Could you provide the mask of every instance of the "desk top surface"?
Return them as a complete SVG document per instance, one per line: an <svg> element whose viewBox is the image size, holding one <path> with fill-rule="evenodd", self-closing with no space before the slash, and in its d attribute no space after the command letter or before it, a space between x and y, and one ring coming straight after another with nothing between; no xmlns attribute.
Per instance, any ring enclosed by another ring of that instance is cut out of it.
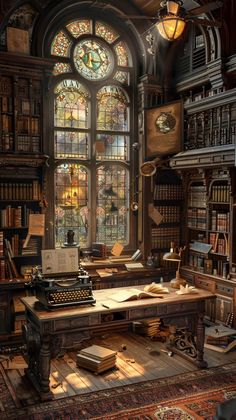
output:
<svg viewBox="0 0 236 420"><path fill-rule="evenodd" d="M144 289L145 285L130 287L108 288L110 289L95 290L93 294L96 301L96 305L78 305L72 307L68 306L50 311L43 308L38 309L34 304L39 300L34 296L30 296L21 298L22 303L25 305L26 309L30 311L38 320L43 321L71 317L83 316L101 313L107 313L114 311L126 310L145 307L150 307L158 305L164 305L179 304L187 302L194 302L214 298L214 294L208 291L201 289L195 289L198 291L193 294L178 295L175 289L171 288L169 283L163 284L169 288L170 293L161 295L161 297L148 298L125 301L126 302L117 302L111 297L122 290L128 290L138 289L141 291Z"/></svg>

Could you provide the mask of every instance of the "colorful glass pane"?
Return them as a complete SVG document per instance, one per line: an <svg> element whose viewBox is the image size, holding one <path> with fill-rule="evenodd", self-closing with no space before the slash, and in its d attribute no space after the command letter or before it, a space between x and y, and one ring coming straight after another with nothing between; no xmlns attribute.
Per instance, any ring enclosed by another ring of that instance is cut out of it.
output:
<svg viewBox="0 0 236 420"><path fill-rule="evenodd" d="M64 163L56 168L55 175L56 195L55 220L56 242L56 246L62 246L66 239L67 230L72 229L75 234L74 240L80 245L87 246L88 231L89 225L89 218L88 185L88 173L86 168L81 165Z"/></svg>
<svg viewBox="0 0 236 420"><path fill-rule="evenodd" d="M96 40L88 39L79 42L76 46L74 52L74 63L77 70L81 75L87 79L92 80L100 80L105 78L110 75L113 68L113 59L112 52L102 43Z"/></svg>
<svg viewBox="0 0 236 420"><path fill-rule="evenodd" d="M55 90L55 102L54 119L54 123L56 127L83 128L88 128L88 94L84 87L76 80L66 79L58 84Z"/></svg>
<svg viewBox="0 0 236 420"><path fill-rule="evenodd" d="M129 137L123 135L103 134L98 134L96 140L96 158L99 160L109 159L110 160L128 160L128 151Z"/></svg>
<svg viewBox="0 0 236 420"><path fill-rule="evenodd" d="M116 52L118 65L120 66L124 66L125 67L129 66L129 58L128 51L127 47L124 42L120 42L114 46Z"/></svg>
<svg viewBox="0 0 236 420"><path fill-rule="evenodd" d="M129 128L129 113L128 102L124 92L122 89L116 86L105 86L98 92L97 97L98 102L97 107L97 116L97 130L112 130L127 131Z"/></svg>
<svg viewBox="0 0 236 420"><path fill-rule="evenodd" d="M52 42L51 47L51 54L53 55L67 57L69 56L70 48L72 43L71 42L68 37L67 37L63 31L61 31L57 33Z"/></svg>
<svg viewBox="0 0 236 420"><path fill-rule="evenodd" d="M62 63L57 63L54 65L53 74L53 75L57 76L55 75L66 73L72 72L72 69L70 65L66 63L64 63L60 62Z"/></svg>
<svg viewBox="0 0 236 420"><path fill-rule="evenodd" d="M88 159L88 144L89 142L87 133L81 133L77 131L61 131L57 130L54 135L55 157L60 158L71 158L84 159Z"/></svg>
<svg viewBox="0 0 236 420"><path fill-rule="evenodd" d="M114 79L118 81L123 84L127 84L128 86L129 82L129 74L126 72L121 71L117 71L115 74Z"/></svg>
<svg viewBox="0 0 236 420"><path fill-rule="evenodd" d="M129 190L128 185L129 181L128 170L118 165L110 165L108 166L102 166L97 169L97 198L96 219L97 223L96 230L96 241L105 243L108 245L113 245L117 241L125 245L128 243L128 224L129 216L128 212L129 200Z"/></svg>
<svg viewBox="0 0 236 420"><path fill-rule="evenodd" d="M113 28L102 22L96 22L95 27L95 33L96 35L101 37L111 44L112 43L119 37L118 33L113 30Z"/></svg>
<svg viewBox="0 0 236 420"><path fill-rule="evenodd" d="M80 35L85 34L91 34L92 32L92 22L89 20L76 20L66 25L66 27L68 30L73 36L73 37L78 38Z"/></svg>

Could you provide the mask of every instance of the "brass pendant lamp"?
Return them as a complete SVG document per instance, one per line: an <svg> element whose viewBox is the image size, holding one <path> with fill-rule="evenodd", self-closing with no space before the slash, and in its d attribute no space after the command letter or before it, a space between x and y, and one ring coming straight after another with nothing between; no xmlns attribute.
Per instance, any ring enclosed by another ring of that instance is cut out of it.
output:
<svg viewBox="0 0 236 420"><path fill-rule="evenodd" d="M181 0L166 0L161 3L162 8L160 10L158 14L159 18L157 24L156 22L156 27L158 31L162 37L169 41L173 41L179 38L182 34L185 28L186 24L184 17L184 11L181 7L183 3Z"/></svg>

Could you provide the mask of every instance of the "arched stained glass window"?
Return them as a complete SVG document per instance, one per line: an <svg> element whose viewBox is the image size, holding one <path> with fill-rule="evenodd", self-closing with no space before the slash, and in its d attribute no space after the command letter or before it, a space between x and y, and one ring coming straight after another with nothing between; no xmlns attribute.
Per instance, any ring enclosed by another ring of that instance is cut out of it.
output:
<svg viewBox="0 0 236 420"><path fill-rule="evenodd" d="M124 131L128 131L129 127L128 102L127 98L122 89L116 86L105 86L98 92L97 97L97 129L100 130Z"/></svg>
<svg viewBox="0 0 236 420"><path fill-rule="evenodd" d="M127 169L118 165L109 165L107 166L100 166L97 170L96 178L97 180L97 206L96 210L97 230L97 240L101 242L114 244L117 241L123 244L128 243L128 233L129 231L128 226L129 194L127 193L129 182L129 175Z"/></svg>
<svg viewBox="0 0 236 420"><path fill-rule="evenodd" d="M68 73L72 72L72 69L70 65L66 63L56 63L54 66L53 72L54 76L59 75L57 74Z"/></svg>
<svg viewBox="0 0 236 420"><path fill-rule="evenodd" d="M56 244L63 244L65 241L65 235L68 230L71 229L75 232L75 240L79 239L81 246L88 246L88 237L90 214L88 204L88 171L83 165L69 163L65 163L58 166L55 173L56 179L56 201L55 205L56 227Z"/></svg>
<svg viewBox="0 0 236 420"><path fill-rule="evenodd" d="M105 22L82 18L68 22L55 35L50 47L51 55L58 57L54 67L54 142L56 200L55 205L55 236L56 246L62 246L65 241L68 230L73 229L75 233L74 239L82 247L89 247L94 242L102 242L111 247L117 241L126 246L131 246L132 240L130 226L131 222L130 209L130 173L132 166L130 159L131 128L130 115L134 100L129 90L133 75L131 55L128 46L120 33Z"/></svg>
<svg viewBox="0 0 236 420"><path fill-rule="evenodd" d="M119 36L117 32L112 28L108 25L102 22L96 22L95 29L95 34L100 37L107 41L109 44L114 42Z"/></svg>
<svg viewBox="0 0 236 420"><path fill-rule="evenodd" d="M88 144L89 134L88 130L89 124L89 95L87 91L77 80L71 79L65 79L57 85L54 90L55 95L54 126L55 124L54 136L55 156L58 158L72 158L87 159L89 156Z"/></svg>
<svg viewBox="0 0 236 420"><path fill-rule="evenodd" d="M70 40L65 34L63 31L60 31L55 37L52 43L51 48L51 54L53 55L65 57L68 57L71 45L71 41Z"/></svg>
<svg viewBox="0 0 236 420"><path fill-rule="evenodd" d="M92 33L92 27L91 23L93 23L89 20L76 20L76 21L69 23L66 27L68 30L73 36L73 37L77 38L82 35L84 34L88 34Z"/></svg>

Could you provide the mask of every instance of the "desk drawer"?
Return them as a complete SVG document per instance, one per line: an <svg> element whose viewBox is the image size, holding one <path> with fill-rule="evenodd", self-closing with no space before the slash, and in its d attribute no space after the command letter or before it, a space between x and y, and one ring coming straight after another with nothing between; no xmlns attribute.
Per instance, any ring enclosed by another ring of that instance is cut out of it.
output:
<svg viewBox="0 0 236 420"><path fill-rule="evenodd" d="M129 311L129 318L130 320L142 318L146 318L148 317L165 315L167 311L167 306L165 305L157 305L159 306L155 306L147 308L142 308L134 309Z"/></svg>
<svg viewBox="0 0 236 420"><path fill-rule="evenodd" d="M208 277L200 276L198 275L196 279L195 280L195 286L199 288L201 288L205 290L212 291L210 292L215 293L215 282L207 278Z"/></svg>
<svg viewBox="0 0 236 420"><path fill-rule="evenodd" d="M75 318L70 319L56 320L54 324L54 331L58 331L57 332L71 329L73 330L74 329L92 326L99 325L100 323L100 319L99 315L94 315L92 316L87 316Z"/></svg>
<svg viewBox="0 0 236 420"><path fill-rule="evenodd" d="M167 307L167 313L170 314L181 314L181 312L192 311L197 311L199 304L197 301L195 302L185 302L173 304L168 304Z"/></svg>

